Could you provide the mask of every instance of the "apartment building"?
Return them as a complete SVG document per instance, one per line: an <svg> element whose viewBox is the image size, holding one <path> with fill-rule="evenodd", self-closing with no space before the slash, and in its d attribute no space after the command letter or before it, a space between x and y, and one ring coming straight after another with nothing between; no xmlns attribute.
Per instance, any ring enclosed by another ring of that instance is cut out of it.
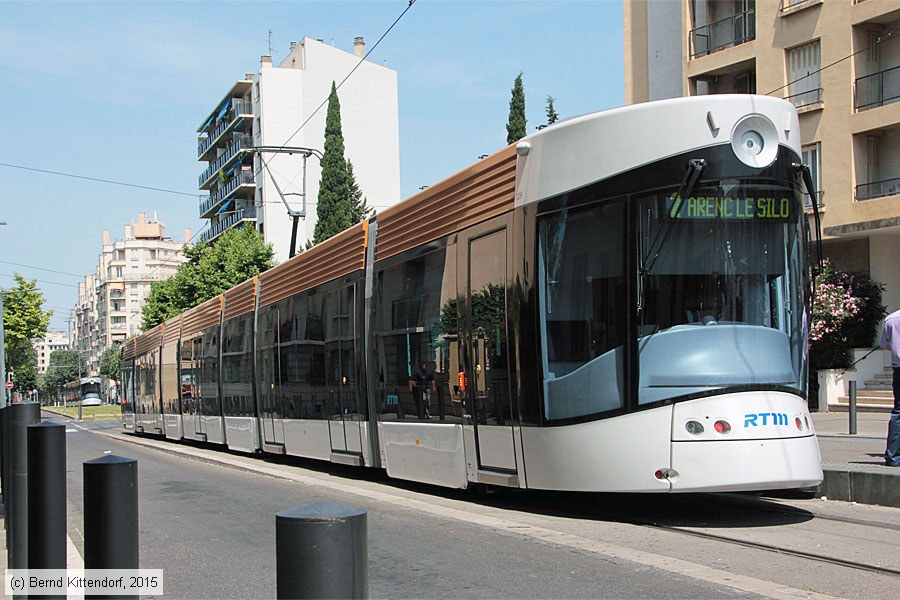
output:
<svg viewBox="0 0 900 600"><path fill-rule="evenodd" d="M289 54L275 67L270 56L262 56L259 70L234 84L198 128L198 159L205 164L197 186L209 195L200 199L199 216L210 221L201 238L210 242L232 227L254 226L274 248L278 262L289 258L294 215L298 217L297 247L302 248L313 233L317 217L316 202L321 171L319 159L323 150L326 104L333 82L339 83L359 64L357 69L338 91L346 158L352 162L356 179L370 206L381 209L400 201L397 73L389 68L363 60L366 42L358 36L350 53L318 40L304 38L299 44L292 42ZM310 149L287 152L273 151L285 147Z"/></svg>
<svg viewBox="0 0 900 600"><path fill-rule="evenodd" d="M36 366L38 374L46 372L49 361L50 354L54 351L59 350L66 350L70 349L68 332L62 331L48 331L44 337L35 341L33 345L36 355Z"/></svg>
<svg viewBox="0 0 900 600"><path fill-rule="evenodd" d="M625 97L628 104L685 95L756 93L782 97L794 103L799 112L804 161L811 166L818 187L825 253L840 269L863 271L887 285L884 300L891 310L900 309L900 101L900 2L878 0L624 0L623 5L625 44Z"/></svg>
<svg viewBox="0 0 900 600"><path fill-rule="evenodd" d="M79 284L79 298L73 314L74 347L86 361L89 375L98 375L100 358L104 350L140 332L141 312L153 282L170 278L185 259L181 249L191 238L191 231L186 229L183 243L166 236L165 225L155 217L149 219L146 213L140 213L137 220L125 225L123 239L112 241L108 230L102 230L102 248L95 273L86 276L84 281Z"/></svg>

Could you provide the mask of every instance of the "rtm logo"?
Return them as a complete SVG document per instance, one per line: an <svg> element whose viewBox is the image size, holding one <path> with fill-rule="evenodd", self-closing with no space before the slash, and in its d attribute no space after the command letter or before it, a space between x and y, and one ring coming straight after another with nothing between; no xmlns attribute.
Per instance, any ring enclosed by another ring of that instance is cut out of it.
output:
<svg viewBox="0 0 900 600"><path fill-rule="evenodd" d="M788 425L788 415L784 413L758 413L756 414L746 414L744 417L744 428L751 427L771 425Z"/></svg>

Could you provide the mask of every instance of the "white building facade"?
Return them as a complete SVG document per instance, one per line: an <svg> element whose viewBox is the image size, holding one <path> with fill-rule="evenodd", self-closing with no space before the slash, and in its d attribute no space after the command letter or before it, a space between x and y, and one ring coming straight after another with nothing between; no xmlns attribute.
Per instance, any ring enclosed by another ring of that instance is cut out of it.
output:
<svg viewBox="0 0 900 600"><path fill-rule="evenodd" d="M59 350L66 350L70 349L68 332L62 331L48 331L44 337L35 341L33 345L36 353L36 366L38 374L46 372L49 361L50 354L54 351Z"/></svg>
<svg viewBox="0 0 900 600"><path fill-rule="evenodd" d="M184 244L191 239L191 231L186 229L183 243L166 237L165 224L155 218L149 219L145 213L140 213L137 220L124 226L124 239L112 241L108 230L103 230L103 246L95 273L87 276L79 285L79 298L73 314L74 347L87 363L87 375L98 376L100 357L106 349L140 333L143 307L153 282L170 278L185 260L182 251Z"/></svg>
<svg viewBox="0 0 900 600"><path fill-rule="evenodd" d="M362 59L366 52L363 38L356 38L352 53L307 37L299 44L292 42L288 56L276 67L269 56L262 56L259 72L235 83L199 128L198 159L207 164L197 184L210 195L200 199L200 217L210 221L201 238L211 242L229 228L254 226L273 247L279 263L289 258L293 219L288 212L301 213L296 244L301 249L312 236L317 218L316 205L321 168L315 153L304 160L303 153L277 153L261 149L289 147L311 149L320 154L323 150L327 101L333 82L339 84L359 63L359 67L338 90L346 159L353 163L355 178L369 205L378 211L396 203L400 198L397 72Z"/></svg>

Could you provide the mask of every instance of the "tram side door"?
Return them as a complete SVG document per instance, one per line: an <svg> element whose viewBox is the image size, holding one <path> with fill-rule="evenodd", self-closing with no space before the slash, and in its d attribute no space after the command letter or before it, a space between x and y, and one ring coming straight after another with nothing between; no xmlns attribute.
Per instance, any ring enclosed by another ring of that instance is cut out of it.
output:
<svg viewBox="0 0 900 600"><path fill-rule="evenodd" d="M466 299L460 322L462 333L461 346L465 377L466 417L473 426L478 464L478 468L511 472L517 469L515 454L510 376L511 364L508 356L507 313L507 230L503 228L485 233L474 232L460 242L459 247L468 256L457 263L467 271L457 279L467 285L459 294Z"/></svg>
<svg viewBox="0 0 900 600"><path fill-rule="evenodd" d="M184 416L185 420L191 421L195 439L202 439L199 437L205 434L203 426L202 411L202 397L203 392L201 383L203 380L201 369L203 368L203 338L200 336L192 339L191 343L192 351L191 357L192 365L191 412L190 416Z"/></svg>
<svg viewBox="0 0 900 600"><path fill-rule="evenodd" d="M281 371L282 354L281 343L281 309L276 309L272 315L273 320L271 324L272 330L268 340L272 345L270 349L264 349L260 354L260 378L263 388L259 390L260 425L262 429L263 445L265 450L276 453L283 452L284 442L283 413L283 397Z"/></svg>
<svg viewBox="0 0 900 600"><path fill-rule="evenodd" d="M356 357L357 337L355 311L356 301L356 284L352 284L325 294L325 312L326 326L325 339L326 383L328 391L326 400L332 451L355 453L361 453L360 417Z"/></svg>

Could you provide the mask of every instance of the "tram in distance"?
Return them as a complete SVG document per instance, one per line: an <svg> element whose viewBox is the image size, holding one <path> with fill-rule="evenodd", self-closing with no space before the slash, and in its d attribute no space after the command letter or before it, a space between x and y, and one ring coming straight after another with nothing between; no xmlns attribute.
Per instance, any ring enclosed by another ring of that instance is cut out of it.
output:
<svg viewBox="0 0 900 600"><path fill-rule="evenodd" d="M786 100L750 95L715 95L640 104L568 119L543 129L303 253L143 334L125 346L123 355L124 427L132 432L213 443L238 451L283 454L387 470L388 476L457 488L476 484L550 490L658 493L806 488L822 481L820 454L806 402L810 243L797 113Z"/></svg>
<svg viewBox="0 0 900 600"><path fill-rule="evenodd" d="M100 378L96 377L84 377L69 382L64 385L62 392L63 399L66 406L79 403L83 406L100 406L102 403L102 383Z"/></svg>

